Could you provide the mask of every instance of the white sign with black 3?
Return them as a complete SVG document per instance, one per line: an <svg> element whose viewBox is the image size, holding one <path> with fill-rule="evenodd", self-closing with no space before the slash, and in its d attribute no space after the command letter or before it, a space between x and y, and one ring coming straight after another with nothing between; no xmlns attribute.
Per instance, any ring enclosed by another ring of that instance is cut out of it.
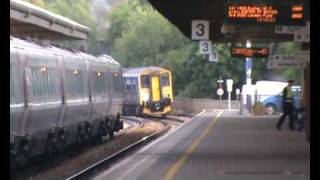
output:
<svg viewBox="0 0 320 180"><path fill-rule="evenodd" d="M219 55L217 51L213 50L209 55L209 62L218 62L219 60Z"/></svg>
<svg viewBox="0 0 320 180"><path fill-rule="evenodd" d="M192 20L192 40L209 40L209 21L205 20Z"/></svg>
<svg viewBox="0 0 320 180"><path fill-rule="evenodd" d="M199 49L200 47L199 52L201 54L210 54L212 49L212 45L211 41L199 41Z"/></svg>

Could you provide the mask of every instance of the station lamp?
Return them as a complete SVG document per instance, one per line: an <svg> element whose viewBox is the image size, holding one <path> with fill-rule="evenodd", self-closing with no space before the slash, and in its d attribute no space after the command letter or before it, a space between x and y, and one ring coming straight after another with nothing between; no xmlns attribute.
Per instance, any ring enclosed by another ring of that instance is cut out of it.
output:
<svg viewBox="0 0 320 180"><path fill-rule="evenodd" d="M251 44L250 40L247 40L246 42L246 46L247 48L251 48Z"/></svg>

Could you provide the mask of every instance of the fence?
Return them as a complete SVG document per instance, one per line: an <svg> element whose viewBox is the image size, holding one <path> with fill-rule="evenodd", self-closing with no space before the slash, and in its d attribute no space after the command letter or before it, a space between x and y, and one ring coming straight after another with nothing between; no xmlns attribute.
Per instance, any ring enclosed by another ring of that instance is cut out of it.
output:
<svg viewBox="0 0 320 180"><path fill-rule="evenodd" d="M173 101L173 108L174 113L181 114L195 114L200 112L204 109L208 109L206 110L213 109L228 109L228 101L226 100L203 99L183 98L175 98ZM231 109L234 109L239 110L240 106L240 102L238 101L231 101Z"/></svg>

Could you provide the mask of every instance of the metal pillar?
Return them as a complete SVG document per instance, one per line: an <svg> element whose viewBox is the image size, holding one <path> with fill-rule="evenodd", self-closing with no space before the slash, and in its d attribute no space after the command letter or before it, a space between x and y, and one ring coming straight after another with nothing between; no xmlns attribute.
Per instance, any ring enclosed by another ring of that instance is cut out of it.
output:
<svg viewBox="0 0 320 180"><path fill-rule="evenodd" d="M240 95L240 115L244 114L243 113L243 97L241 93Z"/></svg>
<svg viewBox="0 0 320 180"><path fill-rule="evenodd" d="M250 58L246 58L246 84L250 85L252 84L252 80L251 76L252 72L252 63L253 61L252 60L254 59Z"/></svg>
<svg viewBox="0 0 320 180"><path fill-rule="evenodd" d="M232 92L228 91L228 109L230 112L231 108L231 93Z"/></svg>
<svg viewBox="0 0 320 180"><path fill-rule="evenodd" d="M309 143L310 141L310 65L308 62L306 69L305 67L304 76L304 81L305 79L304 86L304 92L306 109L305 112L305 122L306 138Z"/></svg>

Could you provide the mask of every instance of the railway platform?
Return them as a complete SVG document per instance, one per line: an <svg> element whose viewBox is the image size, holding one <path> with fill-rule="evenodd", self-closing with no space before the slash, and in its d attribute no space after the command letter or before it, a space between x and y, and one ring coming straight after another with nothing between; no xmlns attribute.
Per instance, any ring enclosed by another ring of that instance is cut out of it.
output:
<svg viewBox="0 0 320 180"><path fill-rule="evenodd" d="M276 130L275 125L279 116L251 116L247 115L239 116L239 112L220 111L206 111L202 113L189 122L183 125L175 130L156 140L127 158L119 162L92 179L125 180L185 180L198 179L205 180L209 179L230 180L305 180L310 179L310 144L305 141L305 134L293 131L289 131L286 123L282 131Z"/></svg>

